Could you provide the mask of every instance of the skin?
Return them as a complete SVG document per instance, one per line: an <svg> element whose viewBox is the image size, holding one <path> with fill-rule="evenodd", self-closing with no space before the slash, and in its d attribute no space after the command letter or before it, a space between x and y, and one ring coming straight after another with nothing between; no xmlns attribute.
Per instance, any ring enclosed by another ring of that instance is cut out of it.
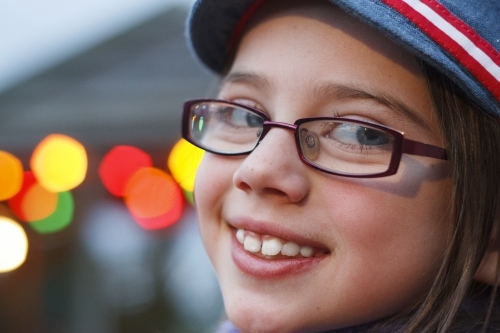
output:
<svg viewBox="0 0 500 333"><path fill-rule="evenodd" d="M206 153L198 171L195 192L202 239L219 278L227 313L232 322L243 332L313 332L364 323L397 313L413 305L428 289L438 269L451 234L449 208L452 188L449 162L404 154L397 174L385 178L359 179L334 176L317 171L301 162L297 154L292 131L274 127L250 156L227 157ZM414 58L370 28L349 17L333 6L322 2L306 1L282 4L274 8L264 6L244 33L232 66L220 89L219 98L254 106L269 114L271 120L292 123L298 118L320 116L340 116L379 123L404 132L407 138L443 147L445 143L440 133L425 82ZM262 259L250 259L243 270L235 261L235 227L296 238L326 250L320 260L296 272L264 277L252 271ZM378 99L366 98L367 94L383 97Z"/></svg>

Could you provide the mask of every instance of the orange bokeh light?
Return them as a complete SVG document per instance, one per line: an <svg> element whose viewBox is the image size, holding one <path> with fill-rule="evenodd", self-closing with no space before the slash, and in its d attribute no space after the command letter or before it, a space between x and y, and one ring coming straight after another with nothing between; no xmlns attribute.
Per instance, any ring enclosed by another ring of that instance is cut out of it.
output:
<svg viewBox="0 0 500 333"><path fill-rule="evenodd" d="M38 183L34 175L31 171L26 171L24 174L24 180L20 191L13 197L7 201L9 206L16 217L25 222L31 222L43 219L48 217L56 211L58 203L58 194L47 190Z"/></svg>
<svg viewBox="0 0 500 333"><path fill-rule="evenodd" d="M181 190L173 178L164 171L150 167L139 169L130 179L125 190L125 202L134 219L144 228L150 230L164 228L176 222L181 217L183 206L183 198Z"/></svg>
<svg viewBox="0 0 500 333"><path fill-rule="evenodd" d="M32 221L28 224L32 229L39 233L44 234L57 232L65 228L70 225L73 219L74 215L74 200L72 195L70 191L62 192L57 194L57 206L54 212L50 215L45 218L38 220Z"/></svg>
<svg viewBox="0 0 500 333"><path fill-rule="evenodd" d="M0 201L6 200L12 197L17 194L20 190L22 185L23 179L23 169L22 164L18 158L9 153L4 151L0 151Z"/></svg>
<svg viewBox="0 0 500 333"><path fill-rule="evenodd" d="M38 183L34 183L26 192L21 202L21 210L26 221L30 222L40 220L46 218L54 213L56 210L58 202L58 194L53 192L49 192Z"/></svg>

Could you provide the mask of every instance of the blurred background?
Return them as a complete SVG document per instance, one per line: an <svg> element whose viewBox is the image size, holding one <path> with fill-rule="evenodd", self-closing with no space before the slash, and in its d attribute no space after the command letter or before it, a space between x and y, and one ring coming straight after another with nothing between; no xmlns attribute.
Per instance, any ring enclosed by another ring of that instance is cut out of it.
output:
<svg viewBox="0 0 500 333"><path fill-rule="evenodd" d="M167 158L180 138L180 119L183 101L190 98L213 96L218 81L202 69L191 57L184 36L184 25L191 0L1 0L0 5L0 151L7 152L20 160L24 171L30 170L31 159L38 144L50 134L63 134L77 140L85 148L88 164L84 181L71 191L75 206L70 223L54 232L41 232L19 218L8 199L0 200L0 217L21 227L27 237L27 254L18 267L0 271L0 332L54 332L75 333L212 332L224 316L222 302L214 273L200 242L195 211L186 199L180 216L173 224L152 230L138 224L121 198L111 194L105 187L98 171L105 156L114 147L125 145L136 147L151 156L153 166L168 173ZM0 261L11 254L5 238L0 233Z"/></svg>

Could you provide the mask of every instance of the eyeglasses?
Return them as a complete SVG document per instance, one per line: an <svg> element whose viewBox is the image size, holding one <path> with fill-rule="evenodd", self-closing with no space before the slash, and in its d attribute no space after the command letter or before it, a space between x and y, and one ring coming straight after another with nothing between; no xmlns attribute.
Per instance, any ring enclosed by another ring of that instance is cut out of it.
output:
<svg viewBox="0 0 500 333"><path fill-rule="evenodd" d="M261 111L244 105L218 100L203 99L187 101L184 106L182 134L185 139L194 145L211 153L233 156L249 154L257 147L271 128L276 127L293 130L298 154L303 162L318 170L331 174L348 177L369 178L389 176L396 173L403 153L447 160L446 149L403 138L403 133L384 126L363 121L338 117L319 117L298 119L292 124L271 121L267 115Z"/></svg>

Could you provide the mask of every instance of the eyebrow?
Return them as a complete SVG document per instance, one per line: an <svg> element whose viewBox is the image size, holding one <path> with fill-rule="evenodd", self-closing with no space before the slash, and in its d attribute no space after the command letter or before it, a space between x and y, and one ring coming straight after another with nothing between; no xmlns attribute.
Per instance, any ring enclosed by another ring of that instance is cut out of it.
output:
<svg viewBox="0 0 500 333"><path fill-rule="evenodd" d="M222 81L221 86L232 83L239 83L248 85L253 86L258 89L262 90L273 91L273 84L264 76L254 73L248 72L250 73L240 72L234 72L227 75Z"/></svg>
<svg viewBox="0 0 500 333"><path fill-rule="evenodd" d="M317 95L323 98L332 98L342 100L356 99L369 100L387 107L420 126L426 129L430 128L427 122L423 118L418 115L418 112L396 97L386 93L371 92L355 87L330 83L326 83L314 89Z"/></svg>
<svg viewBox="0 0 500 333"><path fill-rule="evenodd" d="M418 112L396 97L386 93L378 92L370 92L364 89L353 86L342 85L328 82L314 88L313 93L321 99L354 100L358 99L372 101L376 103L387 107L398 114L406 118L425 129L431 129L426 121L418 115ZM273 83L264 76L251 72L234 72L227 75L222 81L221 86L233 83L239 83L252 86L260 90L269 91L273 92Z"/></svg>

